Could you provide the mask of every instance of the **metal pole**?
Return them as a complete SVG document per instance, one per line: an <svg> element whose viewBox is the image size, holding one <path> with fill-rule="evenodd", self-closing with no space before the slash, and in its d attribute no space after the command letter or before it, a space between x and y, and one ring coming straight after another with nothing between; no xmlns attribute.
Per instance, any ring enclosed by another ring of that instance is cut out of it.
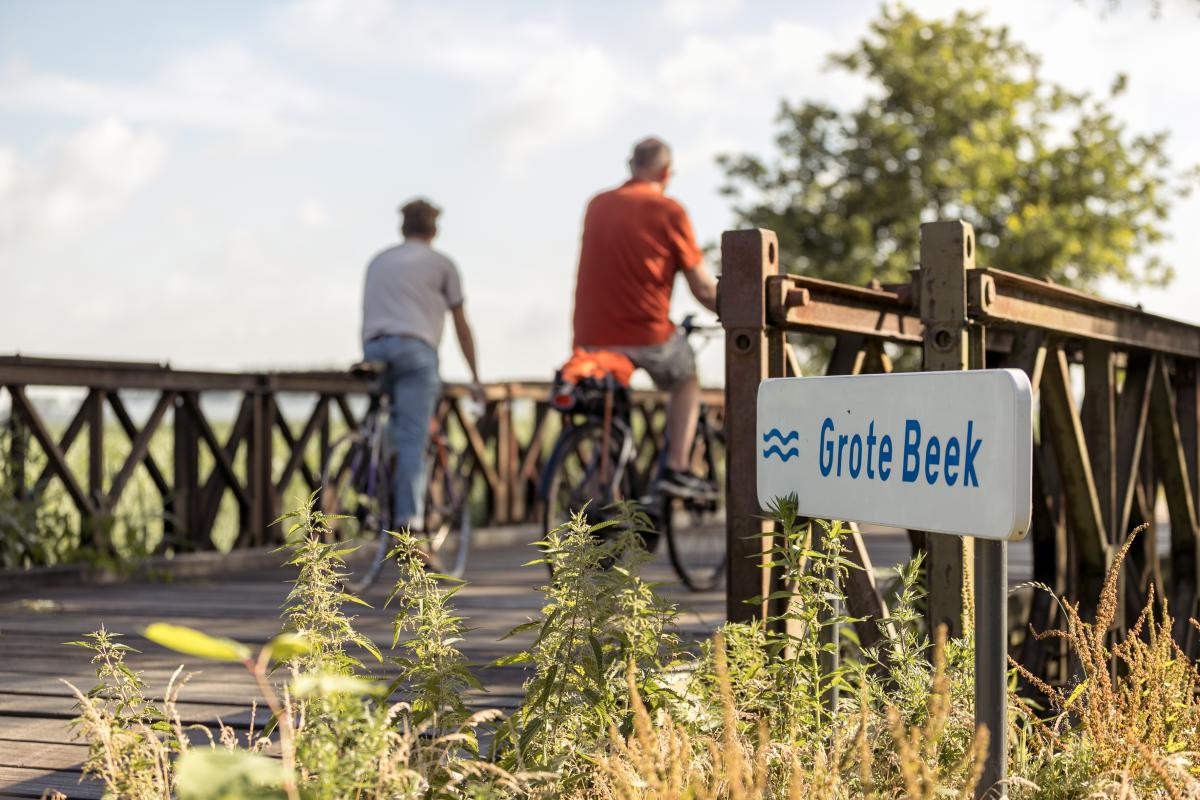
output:
<svg viewBox="0 0 1200 800"><path fill-rule="evenodd" d="M980 781L975 790L976 799L1002 797L1007 771L1007 541L976 539L975 544L975 605L976 613L975 664L976 680L975 689L976 727L986 727L988 734L986 757Z"/></svg>
<svg viewBox="0 0 1200 800"><path fill-rule="evenodd" d="M762 536L771 529L762 518L757 498L757 465L758 451L756 409L758 386L764 378L782 374L782 369L772 372L771 355L784 353L782 332L769 330L766 319L765 281L779 271L777 241L774 232L756 229L725 232L722 237L722 269L718 297L719 315L725 330L726 356L725 364L726 511L727 560L726 611L729 621L747 622L767 615L767 604L751 605L746 600L770 594L763 567L764 552L772 543Z"/></svg>
<svg viewBox="0 0 1200 800"><path fill-rule="evenodd" d="M982 351L982 335L977 326L970 326L968 316L967 275L975 268L974 235L972 226L960 220L923 223L920 229L919 303L924 330L923 369L927 371L963 370L984 367L984 363L972 363L972 349ZM929 631L945 623L949 639L961 637L965 581L964 562L971 563L966 537L932 533L926 533L927 560L925 564Z"/></svg>

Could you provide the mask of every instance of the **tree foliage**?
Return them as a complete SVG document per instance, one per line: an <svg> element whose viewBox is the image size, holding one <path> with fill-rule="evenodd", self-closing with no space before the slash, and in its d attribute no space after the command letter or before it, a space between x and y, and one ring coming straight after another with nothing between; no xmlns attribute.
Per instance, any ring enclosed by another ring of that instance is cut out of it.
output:
<svg viewBox="0 0 1200 800"><path fill-rule="evenodd" d="M843 112L820 102L783 103L779 116L778 153L771 161L752 155L720 157L740 223L777 231L785 266L792 271L852 283L902 281L917 263L920 222L961 217L974 225L980 247L979 263L1089 289L1107 275L1129 284L1166 285L1173 269L1154 253L1174 199L1185 191L1194 176L1174 171L1165 150L1166 133L1135 134L1110 110L1111 100L1125 89L1125 77L1116 75L1108 97L1076 93L1040 78L1038 57L1012 38L1006 28L985 25L982 14L958 12L950 20L929 20L904 7L886 8L854 50L831 57L831 66L863 76L873 85L860 108Z"/></svg>

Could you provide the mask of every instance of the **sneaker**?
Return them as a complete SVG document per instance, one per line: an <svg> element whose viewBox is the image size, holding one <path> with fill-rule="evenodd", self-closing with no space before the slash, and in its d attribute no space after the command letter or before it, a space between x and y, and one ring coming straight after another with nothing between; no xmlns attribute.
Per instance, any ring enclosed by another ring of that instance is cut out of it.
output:
<svg viewBox="0 0 1200 800"><path fill-rule="evenodd" d="M706 499L718 496L718 489L714 484L688 472L664 468L660 473L655 483L655 492L674 497L694 499Z"/></svg>

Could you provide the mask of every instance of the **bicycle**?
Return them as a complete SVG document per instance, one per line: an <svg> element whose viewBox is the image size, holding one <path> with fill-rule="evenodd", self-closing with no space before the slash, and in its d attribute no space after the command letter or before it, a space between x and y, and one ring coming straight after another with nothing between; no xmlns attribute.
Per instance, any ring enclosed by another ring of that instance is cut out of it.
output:
<svg viewBox="0 0 1200 800"><path fill-rule="evenodd" d="M593 523L609 518L614 503L632 500L640 502L659 531L641 534L649 552L657 550L659 537L666 537L670 562L682 583L694 592L714 589L723 581L726 572L724 442L723 432L712 421L713 412L702 402L690 464L693 472L715 485L714 495L702 498L679 498L649 493L658 472L665 466L666 446L647 470L639 470L631 416L630 390L608 375L603 378L584 379L569 387L558 381L550 404L563 415L563 427L547 461L539 483L545 533L567 521L573 513L586 507ZM698 326L690 315L679 327L688 339L701 338L706 342L721 332L720 326Z"/></svg>
<svg viewBox="0 0 1200 800"><path fill-rule="evenodd" d="M330 534L336 541L351 543L364 541L370 549L371 560L364 568L348 561L345 586L356 594L370 587L380 574L394 543L386 531L395 530L392 518L392 483L395 454L387 430L390 400L386 393L375 392L362 424L333 441L325 454L318 508L329 517ZM427 451L427 473L424 513L424 530L419 537L423 554L434 572L459 579L466 570L472 528L468 497L469 483L452 467L450 446L436 416L431 422ZM350 368L353 374L380 377L386 365L363 362Z"/></svg>

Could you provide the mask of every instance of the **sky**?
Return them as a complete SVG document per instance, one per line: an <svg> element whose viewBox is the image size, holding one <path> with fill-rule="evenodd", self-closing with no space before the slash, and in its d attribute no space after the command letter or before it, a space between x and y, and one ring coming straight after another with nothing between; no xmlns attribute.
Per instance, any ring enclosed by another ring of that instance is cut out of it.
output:
<svg viewBox="0 0 1200 800"><path fill-rule="evenodd" d="M825 68L827 55L852 48L881 8L877 2L751 2L747 0L665 0L655 3L406 3L377 0L182 3L0 0L0 353L148 360L193 368L338 368L358 358L362 276L369 257L397 240L396 206L413 196L427 196L444 209L438 246L461 267L485 380L547 379L568 352L570 306L582 211L590 195L623 181L630 144L651 133L673 144L677 172L669 191L690 211L701 243L715 242L735 222L714 159L720 152L770 154L780 100L820 100L850 109L871 89L861 79ZM1125 0L1112 10L1106 0L925 0L911 5L928 17L979 8L1043 57L1043 76L1073 89L1105 92L1118 71L1129 75L1129 89L1114 105L1133 131L1170 130L1169 152L1179 165L1200 163L1200 8L1194 0L1163 0L1157 15L1148 0ZM1161 253L1179 272L1171 289L1137 291L1107 284L1106 295L1200 323L1200 197L1176 205ZM466 370L449 334L442 350L446 377L462 378ZM705 382L721 381L720 346L711 346L700 358ZM696 310L681 282L675 312Z"/></svg>

